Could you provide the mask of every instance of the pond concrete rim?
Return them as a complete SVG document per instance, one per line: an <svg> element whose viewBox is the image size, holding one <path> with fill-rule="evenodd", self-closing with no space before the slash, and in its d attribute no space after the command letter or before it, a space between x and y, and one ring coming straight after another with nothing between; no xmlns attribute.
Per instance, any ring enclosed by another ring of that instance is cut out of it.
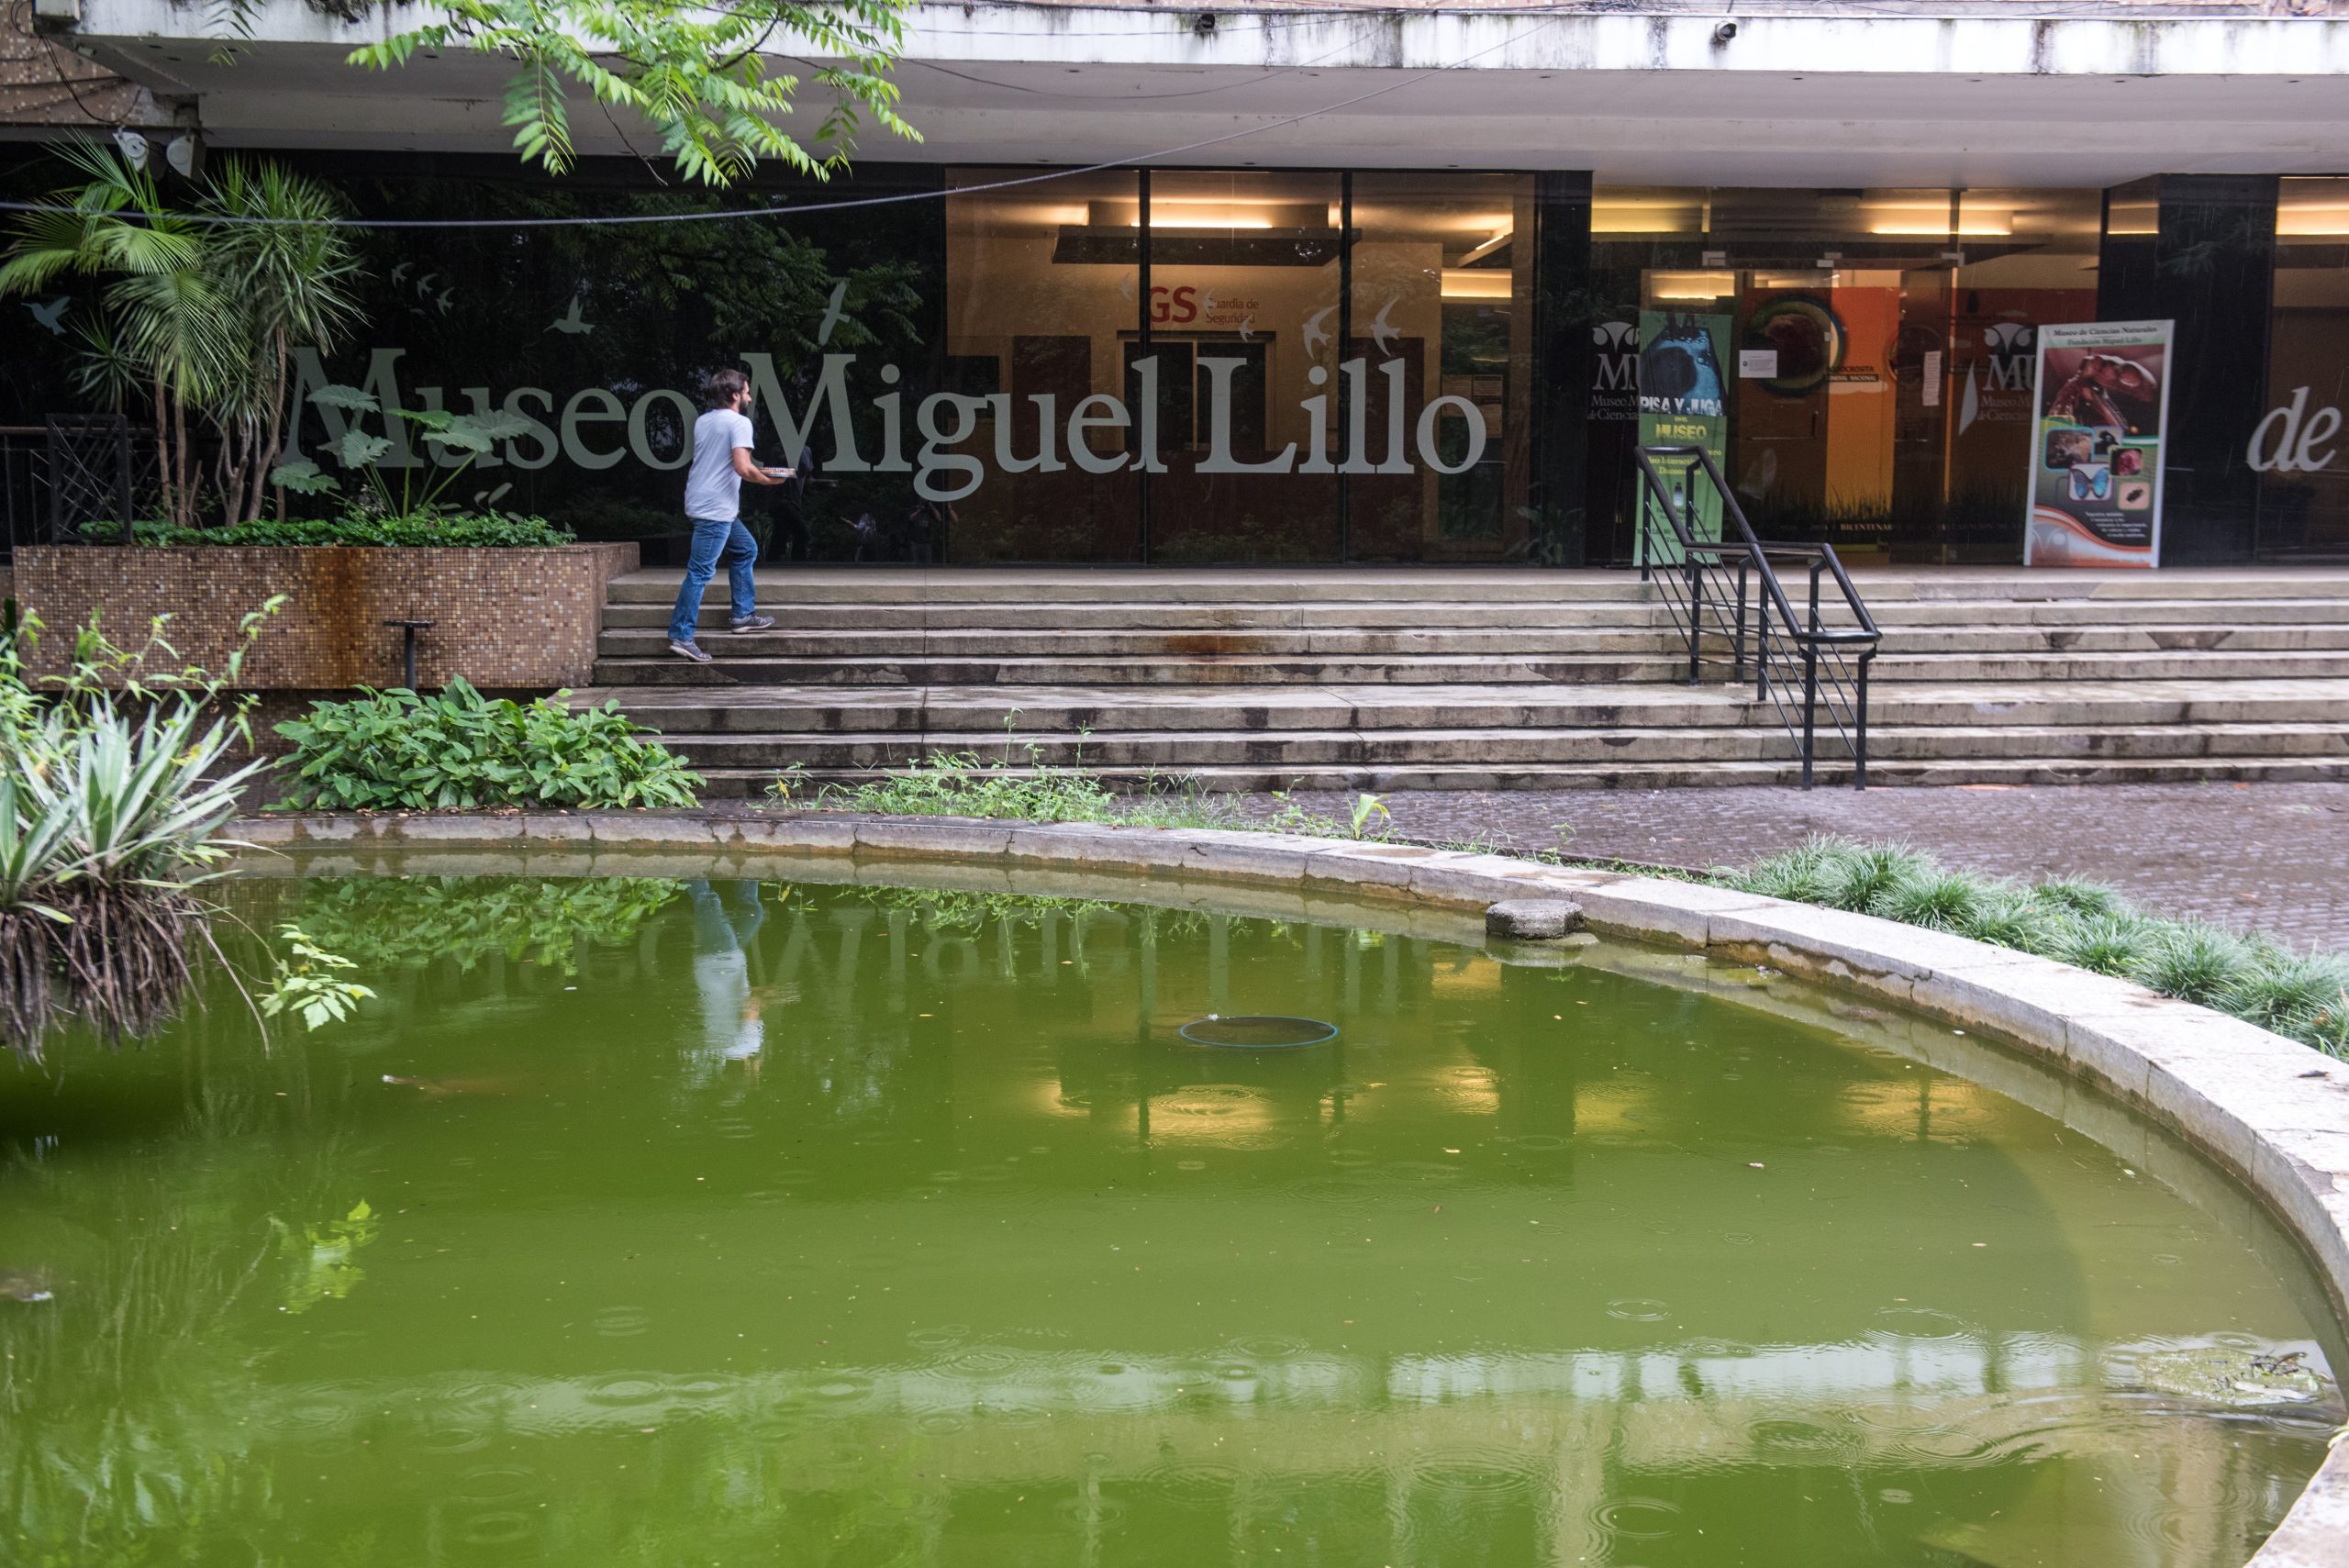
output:
<svg viewBox="0 0 2349 1568"><path fill-rule="evenodd" d="M434 871L451 874L705 874L712 855L731 862L830 862L834 869L945 865L1019 872L1076 871L1408 905L1475 915L1506 899L1566 899L1581 906L1590 929L1750 962L1988 1034L2111 1095L2173 1130L2261 1198L2306 1248L2328 1290L2336 1318L2349 1325L2349 1064L2239 1020L2072 966L1943 933L1699 884L1408 845L1261 833L815 813L751 816L525 811L488 815L289 815L238 820L224 836L262 851L298 849L317 872ZM2306 1568L2349 1563L2349 1442L2335 1447L2249 1568Z"/></svg>

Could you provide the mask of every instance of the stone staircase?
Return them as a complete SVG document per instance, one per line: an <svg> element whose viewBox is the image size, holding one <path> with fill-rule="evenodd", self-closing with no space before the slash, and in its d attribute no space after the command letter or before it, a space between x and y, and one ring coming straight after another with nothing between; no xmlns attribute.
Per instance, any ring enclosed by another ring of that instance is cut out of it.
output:
<svg viewBox="0 0 2349 1568"><path fill-rule="evenodd" d="M714 794L755 794L794 762L814 780L863 777L941 751L1087 767L1119 779L1185 774L1216 789L1642 787L1797 782L1800 764L1776 710L1709 665L1707 684L1686 685L1686 649L1654 588L1628 573L1508 570L1088 571L867 568L762 573L762 607L780 622L773 632L727 633L722 583L713 586L702 620L709 666L669 656L663 629L678 574L642 571L613 580L588 703L615 698L708 775ZM2275 569L2115 574L2002 570L1876 571L1856 581L1884 635L1869 706L1871 784L2349 777L2349 572ZM1820 784L1849 782L1840 748L1821 744Z"/></svg>

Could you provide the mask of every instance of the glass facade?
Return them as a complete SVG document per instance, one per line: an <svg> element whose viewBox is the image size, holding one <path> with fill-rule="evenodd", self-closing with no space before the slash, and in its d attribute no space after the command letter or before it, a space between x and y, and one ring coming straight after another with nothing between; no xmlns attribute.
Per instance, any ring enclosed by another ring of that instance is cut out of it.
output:
<svg viewBox="0 0 2349 1568"><path fill-rule="evenodd" d="M1932 562L2017 559L2028 464L2035 329L2043 323L2095 319L2100 192L1879 189L1844 191L1619 188L1594 191L1592 252L1598 303L1589 471L1592 559L1620 562L1634 558L1636 508L1631 450L1657 433L1641 423L1640 372L1656 366L1658 337L1703 343L1723 388L1717 456L1749 517L1769 537L1830 540L1845 555Z"/></svg>
<svg viewBox="0 0 2349 1568"><path fill-rule="evenodd" d="M655 561L679 548L678 472L703 373L729 363L751 372L765 457L799 463L801 483L744 497L771 560L963 563L1633 562L1635 447L1673 439L1709 443L1755 526L1770 537L1829 539L1857 561L2017 562L2032 457L2036 339L2049 324L2159 318L2177 320L2164 558L2172 562L2349 558L2349 178L2165 176L2114 189L1614 187L1575 173L1268 170L1051 171L873 164L829 186L774 178L724 195L658 188L640 164L600 163L559 183L528 176L503 158L299 157L380 218L682 215L766 203L774 217L626 227L370 231L365 339L304 368L306 386L347 381L399 407L504 408L529 423L463 477L457 498L551 517L589 538L642 538ZM0 362L0 423L26 426L87 402L72 386L75 338L9 315ZM0 170L9 194L40 195L62 177L28 150ZM307 409L300 439L313 451L339 436L340 415ZM390 462L442 462L409 429Z"/></svg>
<svg viewBox="0 0 2349 1568"><path fill-rule="evenodd" d="M2246 450L2246 462L2259 476L2257 550L2265 557L2349 558L2349 461L2343 461L2343 417L2349 416L2349 178L2305 178L2279 182L2266 407Z"/></svg>
<svg viewBox="0 0 2349 1568"><path fill-rule="evenodd" d="M1520 175L1420 176L1263 171L1109 172L1006 187L1025 171L968 170L952 175L946 219L946 383L976 399L969 439L989 468L985 484L957 503L948 560L1199 562L1497 560L1525 555L1534 533L1527 503L1532 434L1531 276L1532 178Z"/></svg>

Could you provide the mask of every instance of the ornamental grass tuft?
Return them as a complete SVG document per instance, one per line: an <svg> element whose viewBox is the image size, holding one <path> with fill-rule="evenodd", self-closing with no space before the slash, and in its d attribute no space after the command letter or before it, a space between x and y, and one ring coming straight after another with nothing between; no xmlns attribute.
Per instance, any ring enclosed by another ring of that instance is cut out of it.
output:
<svg viewBox="0 0 2349 1568"><path fill-rule="evenodd" d="M2009 885L1994 884L1976 893L1958 924L1951 929L1973 940L2041 955L2049 955L2057 943L2059 931L2067 923L2063 916L2054 912L2028 890Z"/></svg>
<svg viewBox="0 0 2349 1568"><path fill-rule="evenodd" d="M1978 907L1993 885L1982 878L1965 873L1947 871L1928 861L1892 881L1867 906L1866 912L1905 923L1941 930L1961 932L1978 917Z"/></svg>
<svg viewBox="0 0 2349 1568"><path fill-rule="evenodd" d="M2131 978L2154 938L2146 919L2132 912L2084 915L2059 928L2057 940L2046 955L2106 976Z"/></svg>
<svg viewBox="0 0 2349 1568"><path fill-rule="evenodd" d="M2072 876L2026 884L1946 867L1912 849L1818 838L1742 869L1716 870L1714 880L1740 890L1869 914L2055 959L2221 1011L2338 1056L2349 1058L2349 955L2299 952L2264 937L2241 934L2201 919L2171 919L2143 911L2109 886Z"/></svg>
<svg viewBox="0 0 2349 1568"><path fill-rule="evenodd" d="M2222 995L2236 994L2251 981L2259 950L2236 934L2201 920L2174 922L2157 933L2134 971L2134 977L2164 994L2200 1005L2215 1006Z"/></svg>

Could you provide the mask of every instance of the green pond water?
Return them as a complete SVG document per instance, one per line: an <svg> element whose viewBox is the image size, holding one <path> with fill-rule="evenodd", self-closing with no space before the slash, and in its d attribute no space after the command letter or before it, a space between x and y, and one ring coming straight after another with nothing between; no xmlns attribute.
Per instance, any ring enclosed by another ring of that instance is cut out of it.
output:
<svg viewBox="0 0 2349 1568"><path fill-rule="evenodd" d="M1605 941L1512 963L1392 913L1327 925L1152 907L756 882L281 879L234 884L229 900L256 928L293 918L381 995L351 1023L269 1043L228 989L144 1049L110 1058L69 1037L39 1065L0 1068L0 1563L412 1568L426 1564L1517 1565L2228 1565L2241 1563L2299 1494L2342 1414L2323 1374L2337 1339L2310 1271L2254 1205L2147 1124L1947 1027L1887 1017L1755 970ZM1336 1039L1292 1051L1199 1047L1176 1031L1204 1015L1291 1014L1336 1026Z"/></svg>

